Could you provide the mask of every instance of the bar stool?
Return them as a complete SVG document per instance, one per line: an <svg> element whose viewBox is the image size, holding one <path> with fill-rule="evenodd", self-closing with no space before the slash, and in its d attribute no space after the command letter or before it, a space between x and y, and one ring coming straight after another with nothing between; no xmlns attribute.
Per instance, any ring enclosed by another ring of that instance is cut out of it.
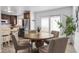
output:
<svg viewBox="0 0 79 59"><path fill-rule="evenodd" d="M3 41L3 47L7 44L8 46L8 41L5 41L7 36L10 36L6 34L4 35L2 35Z"/></svg>
<svg viewBox="0 0 79 59"><path fill-rule="evenodd" d="M0 31L2 31L2 36L3 44L3 48L5 45L9 46L11 44L9 44L11 39L10 34L11 33L10 28L5 28L4 30L4 28Z"/></svg>

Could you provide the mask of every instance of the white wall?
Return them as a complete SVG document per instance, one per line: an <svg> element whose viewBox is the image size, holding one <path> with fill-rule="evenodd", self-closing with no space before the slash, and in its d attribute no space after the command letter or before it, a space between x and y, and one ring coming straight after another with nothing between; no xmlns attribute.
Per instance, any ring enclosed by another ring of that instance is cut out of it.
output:
<svg viewBox="0 0 79 59"><path fill-rule="evenodd" d="M1 51L1 31L0 33L0 53ZM0 21L1 19L1 6L0 8Z"/></svg>
<svg viewBox="0 0 79 59"><path fill-rule="evenodd" d="M79 29L77 27L76 30L74 38L74 47L77 53L78 51L79 53ZM73 8L73 12L74 22L76 19L76 12L77 6L74 6ZM78 22L79 24L79 20L78 18Z"/></svg>
<svg viewBox="0 0 79 59"><path fill-rule="evenodd" d="M75 32L74 43L74 47L77 53L78 52L79 54L79 32Z"/></svg>
<svg viewBox="0 0 79 59"><path fill-rule="evenodd" d="M1 42L2 37L1 36L1 31L0 34L0 51L1 53L1 48L2 40Z"/></svg>
<svg viewBox="0 0 79 59"><path fill-rule="evenodd" d="M65 27L66 24L65 23L66 19L65 21L65 16L63 15L71 16L72 14L72 7L70 6L68 7L66 7L55 9L45 11L37 12L34 13L36 22L36 26L34 27L37 27L41 25L40 17L41 19L41 17L50 16L57 15L61 16L61 20L63 23ZM61 31L62 33L62 30Z"/></svg>

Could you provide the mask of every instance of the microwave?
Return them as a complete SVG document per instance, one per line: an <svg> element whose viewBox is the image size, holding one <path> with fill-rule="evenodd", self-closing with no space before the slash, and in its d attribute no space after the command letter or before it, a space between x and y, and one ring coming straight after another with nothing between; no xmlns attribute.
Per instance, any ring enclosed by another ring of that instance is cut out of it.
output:
<svg viewBox="0 0 79 59"><path fill-rule="evenodd" d="M0 20L0 23L3 24L8 24L9 23L8 20L2 20L4 19Z"/></svg>

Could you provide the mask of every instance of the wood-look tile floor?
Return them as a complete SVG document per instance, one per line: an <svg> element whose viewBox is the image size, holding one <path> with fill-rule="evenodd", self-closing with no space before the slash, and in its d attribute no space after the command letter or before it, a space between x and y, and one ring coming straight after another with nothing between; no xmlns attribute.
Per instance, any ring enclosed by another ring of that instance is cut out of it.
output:
<svg viewBox="0 0 79 59"><path fill-rule="evenodd" d="M66 49L66 53L76 53L74 46L68 43Z"/></svg>
<svg viewBox="0 0 79 59"><path fill-rule="evenodd" d="M2 53L15 53L14 45L11 43L12 44L7 45L2 48ZM24 49L22 50L18 50L18 53L28 53L28 49Z"/></svg>
<svg viewBox="0 0 79 59"><path fill-rule="evenodd" d="M3 47L2 49L2 53L15 53L15 51L14 47L12 43L10 43L10 44ZM76 52L73 46L68 43L67 45L66 52L67 53L76 53ZM24 50L19 50L18 53L28 53L28 50L26 49Z"/></svg>

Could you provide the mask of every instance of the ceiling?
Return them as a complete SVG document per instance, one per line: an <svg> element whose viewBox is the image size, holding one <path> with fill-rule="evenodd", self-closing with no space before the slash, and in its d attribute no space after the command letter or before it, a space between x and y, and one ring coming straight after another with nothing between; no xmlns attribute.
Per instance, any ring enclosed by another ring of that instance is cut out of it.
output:
<svg viewBox="0 0 79 59"><path fill-rule="evenodd" d="M29 11L36 12L48 10L60 8L65 7L67 6L1 6L1 13L5 14L16 15L21 15L21 14L25 12L23 11ZM10 10L11 11L13 12L8 12L8 7Z"/></svg>

